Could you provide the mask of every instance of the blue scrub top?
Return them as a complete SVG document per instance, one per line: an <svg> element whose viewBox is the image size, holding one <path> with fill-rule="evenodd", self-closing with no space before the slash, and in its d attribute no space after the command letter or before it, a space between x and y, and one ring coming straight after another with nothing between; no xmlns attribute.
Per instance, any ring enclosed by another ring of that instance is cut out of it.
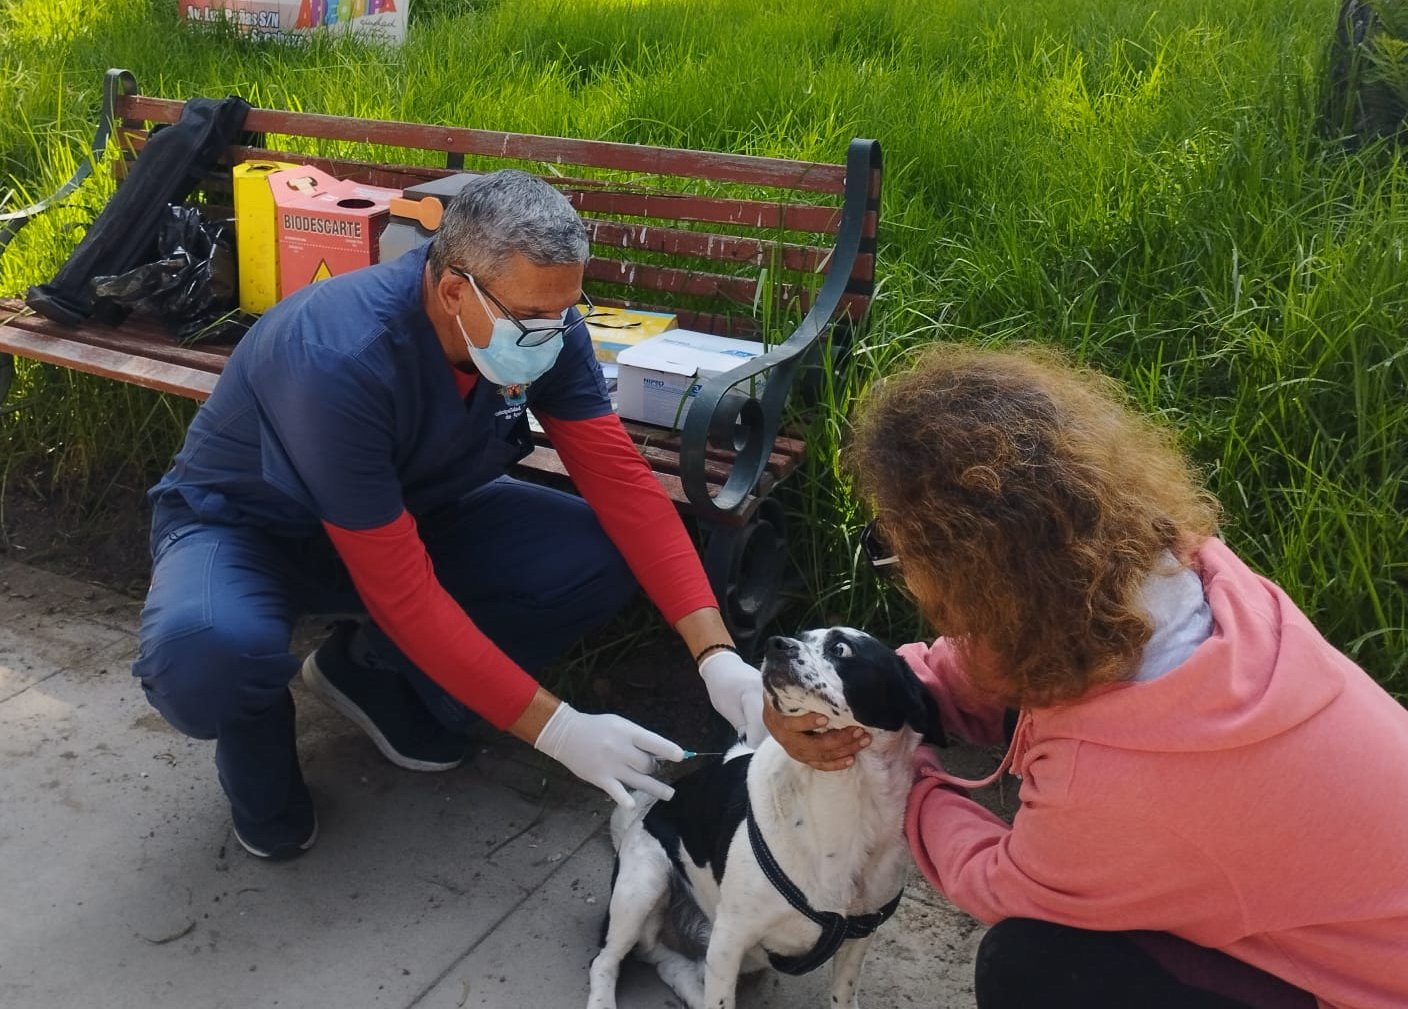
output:
<svg viewBox="0 0 1408 1009"><path fill-rule="evenodd" d="M428 244L389 262L310 285L273 306L250 330L235 349L209 400L201 407L172 466L150 493L157 510L184 510L200 522L259 526L278 536L311 536L325 522L353 530L377 528L397 518L403 509L420 518L500 476L532 450L524 404L509 404L497 387L481 379L464 399L422 304L422 280ZM602 416L612 411L607 391L584 324L566 331L563 350L552 368L529 387L526 406L543 415L569 421Z"/></svg>

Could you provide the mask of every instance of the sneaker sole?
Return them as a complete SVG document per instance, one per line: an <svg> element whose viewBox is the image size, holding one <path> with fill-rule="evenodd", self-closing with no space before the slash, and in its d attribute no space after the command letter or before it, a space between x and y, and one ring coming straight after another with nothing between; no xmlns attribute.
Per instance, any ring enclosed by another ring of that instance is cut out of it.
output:
<svg viewBox="0 0 1408 1009"><path fill-rule="evenodd" d="M308 689L365 732L377 748L388 761L404 769L423 772L435 772L451 770L460 766L464 762L462 757L451 762L435 762L409 757L399 752L361 708L331 683L321 672L316 662L316 653L310 653L303 662L301 673L303 680Z"/></svg>
<svg viewBox="0 0 1408 1009"><path fill-rule="evenodd" d="M237 842L251 855L264 860L283 861L295 858L311 849L318 838L319 828L318 822L315 816L312 832L306 840L297 846L297 850L293 851L287 850L279 854L259 849L252 845L241 837L237 828L232 829Z"/></svg>

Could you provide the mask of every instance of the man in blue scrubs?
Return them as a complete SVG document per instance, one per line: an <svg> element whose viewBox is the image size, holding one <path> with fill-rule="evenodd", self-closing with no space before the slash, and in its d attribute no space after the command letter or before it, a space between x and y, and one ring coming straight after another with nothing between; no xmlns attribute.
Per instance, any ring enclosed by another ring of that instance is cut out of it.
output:
<svg viewBox="0 0 1408 1009"><path fill-rule="evenodd" d="M531 675L643 588L694 654L714 707L754 743L763 739L761 679L737 654L680 517L614 415L588 337L576 311L588 249L585 229L565 197L533 175L507 170L478 178L450 203L433 242L396 260L306 287L272 308L239 344L169 471L152 491L154 571L134 671L152 704L181 732L216 741L216 764L240 842L256 857L287 858L306 852L317 836L317 815L299 769L290 682L301 667L308 686L360 726L391 761L416 771L454 768L466 753L465 729L476 715L532 744L624 804L633 788L666 798L672 791L651 776L657 759L681 759L680 747L616 715L580 713L542 688ZM533 408L583 497L510 479L506 470L531 450L525 409ZM369 619L344 625L303 662L289 652L292 624L303 613L365 611Z"/></svg>

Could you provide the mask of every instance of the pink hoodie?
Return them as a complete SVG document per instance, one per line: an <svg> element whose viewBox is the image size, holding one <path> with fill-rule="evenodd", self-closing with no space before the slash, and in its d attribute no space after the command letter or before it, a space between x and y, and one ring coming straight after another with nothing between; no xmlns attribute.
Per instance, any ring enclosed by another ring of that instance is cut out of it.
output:
<svg viewBox="0 0 1408 1009"><path fill-rule="evenodd" d="M1021 806L1012 827L944 783L973 786L923 762L909 801L906 828L914 856L925 877L957 905L986 923L1020 915L1096 930L1161 930L1230 954L1318 995L1323 1006L1341 1009L1402 1009L1408 1005L1408 712L1320 635L1281 589L1253 573L1221 541L1209 540L1196 559L1216 628L1186 662L1154 681L1107 687L1075 703L1024 712L1005 763L1021 780ZM975 701L949 643L941 639L931 647L910 644L900 650L936 697L947 727L979 743L1001 743L1001 710Z"/></svg>

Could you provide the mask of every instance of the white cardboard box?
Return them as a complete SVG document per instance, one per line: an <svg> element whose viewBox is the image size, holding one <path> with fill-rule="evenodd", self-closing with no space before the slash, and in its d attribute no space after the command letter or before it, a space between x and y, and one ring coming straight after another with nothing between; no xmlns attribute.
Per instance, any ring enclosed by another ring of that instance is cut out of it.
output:
<svg viewBox="0 0 1408 1009"><path fill-rule="evenodd" d="M730 370L762 354L765 350L761 343L730 338L689 330L675 329L620 351L617 360L618 370L617 389L619 414L624 418L669 427L681 427L689 407L698 393L702 380Z"/></svg>

